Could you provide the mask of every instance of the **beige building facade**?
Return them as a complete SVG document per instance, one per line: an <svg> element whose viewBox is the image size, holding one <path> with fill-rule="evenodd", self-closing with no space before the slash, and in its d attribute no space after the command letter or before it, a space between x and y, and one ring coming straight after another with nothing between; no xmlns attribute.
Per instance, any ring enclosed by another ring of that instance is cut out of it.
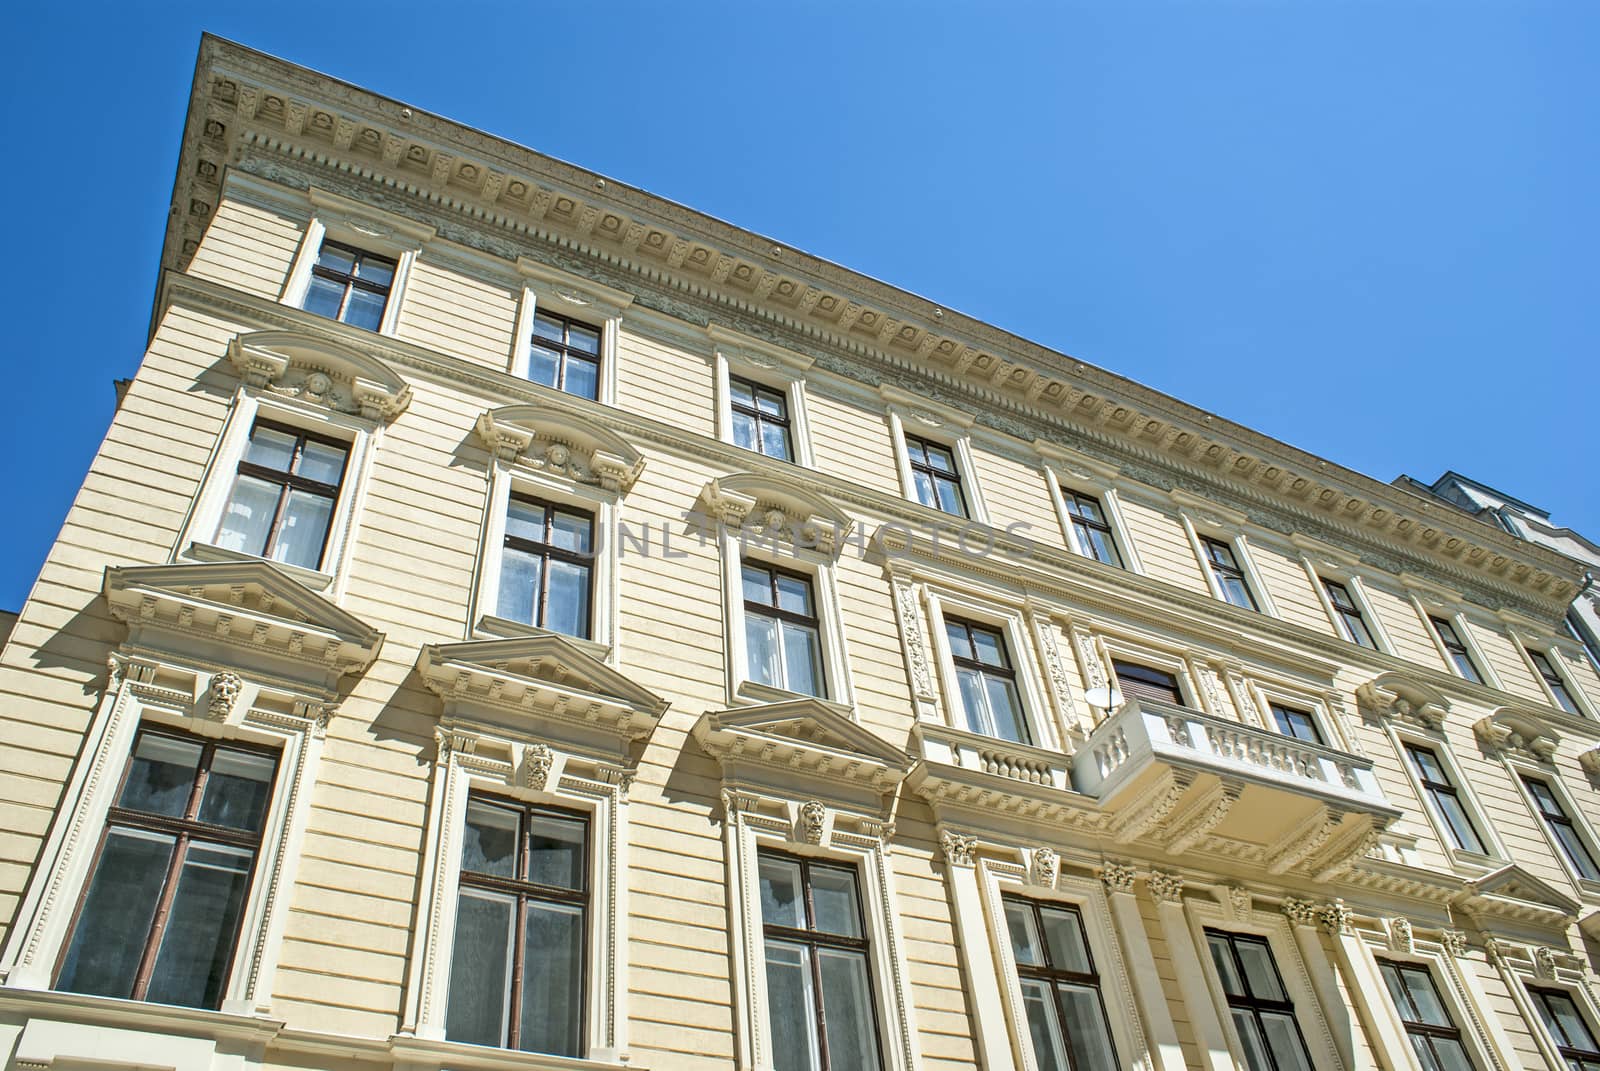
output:
<svg viewBox="0 0 1600 1071"><path fill-rule="evenodd" d="M1376 482L1099 369L633 188L246 48L207 37L197 67L147 351L0 658L6 746L0 750L0 1047L10 1068L601 1069L785 1071L1600 1068L1593 936L1600 936L1600 680L1562 620L1585 575L1578 563L1413 491Z"/></svg>

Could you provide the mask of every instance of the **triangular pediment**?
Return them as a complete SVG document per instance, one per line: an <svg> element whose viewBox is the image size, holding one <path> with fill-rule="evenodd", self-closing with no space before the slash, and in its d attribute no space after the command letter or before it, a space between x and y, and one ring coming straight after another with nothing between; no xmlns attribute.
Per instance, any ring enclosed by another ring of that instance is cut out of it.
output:
<svg viewBox="0 0 1600 1071"><path fill-rule="evenodd" d="M229 343L228 356L246 384L281 394L287 394L343 412L356 413L373 420L390 421L406 409L412 396L407 381L382 360L357 348L306 333L283 330L249 333L238 336Z"/></svg>
<svg viewBox="0 0 1600 1071"><path fill-rule="evenodd" d="M1518 919L1524 921L1564 925L1576 917L1580 904L1570 896L1535 876L1516 864L1508 865L1467 883L1460 902L1471 913Z"/></svg>
<svg viewBox="0 0 1600 1071"><path fill-rule="evenodd" d="M824 701L806 698L704 713L693 730L696 741L728 770L730 765L763 765L841 781L859 782L883 791L902 780L914 760L904 751L891 745Z"/></svg>
<svg viewBox="0 0 1600 1071"><path fill-rule="evenodd" d="M113 617L129 625L131 642L160 647L156 632L190 637L184 643L196 649L229 646L315 664L339 674L358 671L371 663L383 641L383 633L302 584L269 561L247 561L111 567L104 572L103 591Z"/></svg>

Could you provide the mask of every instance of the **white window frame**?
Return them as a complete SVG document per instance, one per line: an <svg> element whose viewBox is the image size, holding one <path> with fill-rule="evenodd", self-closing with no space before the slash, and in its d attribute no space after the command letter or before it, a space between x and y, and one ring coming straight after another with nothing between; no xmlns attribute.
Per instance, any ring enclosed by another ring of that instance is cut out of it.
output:
<svg viewBox="0 0 1600 1071"><path fill-rule="evenodd" d="M1407 727L1399 727L1391 723L1387 728L1398 760L1414 792L1443 854L1462 870L1482 875L1512 860L1495 827L1487 818L1487 813L1461 770L1443 733L1429 733ZM1456 847L1447 825L1435 806L1404 746L1408 742L1431 750L1444 768L1476 831L1490 854L1480 854Z"/></svg>
<svg viewBox="0 0 1600 1071"><path fill-rule="evenodd" d="M1363 646L1351 638L1324 585L1325 579L1344 585L1362 615L1363 621L1374 640L1380 653L1394 655L1395 651L1381 620L1376 613L1366 593L1361 575L1348 569L1320 570L1308 564L1315 582L1315 590L1336 636L1358 647Z"/></svg>
<svg viewBox="0 0 1600 1071"><path fill-rule="evenodd" d="M279 396L245 385L237 389L201 481L199 490L169 555L170 562L188 561L265 560L310 588L338 597L348 576L351 552L359 527L360 506L365 500L370 468L383 434L383 425L363 417L345 414L295 398ZM313 570L219 547L214 543L256 420L260 418L347 442L349 452L318 569Z"/></svg>
<svg viewBox="0 0 1600 1071"><path fill-rule="evenodd" d="M1224 712L1214 710L1203 695L1195 677L1199 670L1187 654L1161 649L1117 635L1096 632L1095 638L1108 684L1120 694L1115 666L1117 660L1142 664L1172 674L1176 680L1186 708L1197 712L1225 716ZM1129 701L1124 694L1123 701Z"/></svg>
<svg viewBox="0 0 1600 1071"><path fill-rule="evenodd" d="M1214 599L1232 606L1224 595L1202 541L1202 537L1226 544L1232 551L1256 604L1256 611L1272 617L1280 616L1267 585L1256 568L1245 531L1248 522L1245 515L1179 489L1175 489L1168 493L1178 509L1178 516L1207 587ZM1235 607L1248 612L1249 607Z"/></svg>
<svg viewBox="0 0 1600 1071"><path fill-rule="evenodd" d="M351 200L313 186L306 193L312 212L279 299L281 303L301 310L310 285L312 271L326 238L362 251L395 259L396 265L378 335L395 336L410 271L423 246L436 235L435 229L362 202ZM325 317L314 316L319 322L338 323Z"/></svg>
<svg viewBox="0 0 1600 1071"><path fill-rule="evenodd" d="M1559 1053L1557 1041L1549 1032L1534 1003L1533 995L1528 991L1530 987L1563 991L1573 1000L1591 1034L1600 1042L1600 1010L1587 979L1580 972L1557 968L1554 977L1543 977L1528 969L1520 962L1514 963L1502 955L1498 965L1513 999L1527 1022L1530 1035L1552 1069L1565 1067L1566 1063Z"/></svg>
<svg viewBox="0 0 1600 1071"><path fill-rule="evenodd" d="M1308 712L1325 740L1323 746L1333 749L1350 752L1350 742L1344 726L1338 722L1323 699L1308 692L1286 688L1274 682L1265 682L1252 678L1245 685L1259 705L1262 729L1281 735L1270 708L1275 704Z"/></svg>
<svg viewBox="0 0 1600 1071"><path fill-rule="evenodd" d="M717 438L724 443L734 444L732 421L730 378L737 377L781 392L785 395L793 457L787 462L806 468L816 468L807 411L805 377L814 362L813 358L787 350L712 323L705 328L713 346Z"/></svg>
<svg viewBox="0 0 1600 1071"><path fill-rule="evenodd" d="M1117 469L1078 452L1036 439L1033 444L1043 461L1043 471L1049 495L1067 547L1080 556L1096 560L1078 537L1065 501L1067 491L1089 494L1099 502L1121 561L1121 568L1142 576L1144 569L1121 511Z"/></svg>
<svg viewBox="0 0 1600 1071"><path fill-rule="evenodd" d="M1600 898L1600 880L1585 879L1578 872L1557 840L1523 780L1524 776L1535 778L1548 786L1592 859L1600 866L1600 841L1589 821L1568 790L1553 764L1536 762L1502 751L1502 757L1515 785L1519 796L1559 864L1582 898L1592 901Z"/></svg>
<svg viewBox="0 0 1600 1071"><path fill-rule="evenodd" d="M1575 716L1561 708L1548 683L1533 663L1529 651L1535 651L1544 655L1563 682L1579 711L1578 717L1594 720L1600 717L1588 696L1578 684L1565 656L1567 643L1576 645L1576 641L1553 638L1535 638L1512 628L1511 638L1525 667L1533 677L1546 703L1560 715L1569 718Z"/></svg>
<svg viewBox="0 0 1600 1071"><path fill-rule="evenodd" d="M834 558L824 553L784 542L774 549L771 544L744 530L723 525L718 533L726 630L728 701L730 705L774 702L799 698L814 698L841 707L854 706L854 691L847 656ZM750 679L745 631L745 614L741 568L745 560L805 575L811 579L828 696L815 697L762 684Z"/></svg>
<svg viewBox="0 0 1600 1071"><path fill-rule="evenodd" d="M1062 728L1050 714L1052 710L1036 660L1030 631L1023 610L959 591L932 581L923 584L923 595L928 615L947 723L952 728L984 737L968 725L946 629L945 615L995 628L1002 633L1012 661L1023 715L1034 740L1021 745L1047 750L1058 750L1065 737Z"/></svg>
<svg viewBox="0 0 1600 1071"><path fill-rule="evenodd" d="M624 312L633 302L633 295L536 261L526 256L519 256L515 265L525 281L516 314L512 348L508 372L527 383L531 341L536 311L541 308L598 329L601 337L596 403L616 406L618 341ZM538 384L532 385L566 397L581 397Z"/></svg>
<svg viewBox="0 0 1600 1071"><path fill-rule="evenodd" d="M879 392L886 405L886 415L903 497L913 505L949 519L946 523L959 526L967 522L990 526L989 514L978 481L971 443L972 415L930 401L890 385L882 385ZM906 443L907 432L915 436L936 442L949 448L955 461L968 514L964 518L922 504L917 495Z"/></svg>
<svg viewBox="0 0 1600 1071"><path fill-rule="evenodd" d="M1432 641L1448 672L1465 680L1434 625L1432 619L1437 618L1449 624L1465 647L1485 686L1503 690L1500 679L1475 638L1467 613L1460 606L1426 598L1412 590L1409 598L1417 611L1424 630Z"/></svg>

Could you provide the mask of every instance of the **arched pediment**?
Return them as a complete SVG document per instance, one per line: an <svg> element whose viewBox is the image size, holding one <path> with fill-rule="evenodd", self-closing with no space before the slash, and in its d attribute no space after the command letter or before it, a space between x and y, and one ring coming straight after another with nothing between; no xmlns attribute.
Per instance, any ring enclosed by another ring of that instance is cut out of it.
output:
<svg viewBox="0 0 1600 1071"><path fill-rule="evenodd" d="M613 492L627 493L642 472L645 463L642 454L618 434L594 422L550 406L534 403L500 407L480 414L474 429L494 455L508 462L523 463L564 475L579 482L593 483Z"/></svg>
<svg viewBox="0 0 1600 1071"><path fill-rule="evenodd" d="M1523 752L1541 761L1548 761L1554 754L1560 742L1560 735L1532 712L1503 705L1474 724L1474 731L1481 741L1492 750L1501 751Z"/></svg>
<svg viewBox="0 0 1600 1071"><path fill-rule="evenodd" d="M784 540L832 554L840 547L854 523L847 513L828 498L806 487L798 481L774 475L749 472L713 478L701 492L700 503L710 517L733 528L757 527L767 538Z"/></svg>
<svg viewBox="0 0 1600 1071"><path fill-rule="evenodd" d="M1388 672L1356 688L1356 695L1364 711L1381 719L1393 718L1420 724L1430 728L1437 728L1442 724L1450 709L1450 701L1444 694L1431 686L1399 673Z"/></svg>
<svg viewBox="0 0 1600 1071"><path fill-rule="evenodd" d="M229 344L228 355L243 380L253 387L310 401L341 412L358 413L368 419L390 422L407 408L412 395L408 382L383 361L354 347L293 331L268 331L237 335Z"/></svg>

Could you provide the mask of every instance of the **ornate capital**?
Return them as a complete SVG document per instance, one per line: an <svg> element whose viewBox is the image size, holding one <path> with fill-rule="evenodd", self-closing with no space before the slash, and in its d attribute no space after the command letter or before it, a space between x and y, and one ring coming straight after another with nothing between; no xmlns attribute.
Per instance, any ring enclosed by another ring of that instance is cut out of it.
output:
<svg viewBox="0 0 1600 1071"><path fill-rule="evenodd" d="M1099 875L1108 892L1115 893L1132 892L1136 878L1136 871L1130 863L1115 861L1106 861L1100 868Z"/></svg>
<svg viewBox="0 0 1600 1071"><path fill-rule="evenodd" d="M1284 916L1295 926L1315 926L1317 919L1317 912L1316 905L1311 901L1290 896L1285 898L1281 906L1281 910Z"/></svg>
<svg viewBox="0 0 1600 1071"><path fill-rule="evenodd" d="M1336 899L1320 908L1319 921L1325 931L1336 936L1351 932L1354 914L1342 899Z"/></svg>
<svg viewBox="0 0 1600 1071"><path fill-rule="evenodd" d="M1147 886L1153 898L1160 902L1170 902L1175 903L1181 901L1184 884L1183 878L1177 874L1157 870L1151 872L1146 879Z"/></svg>
<svg viewBox="0 0 1600 1071"><path fill-rule="evenodd" d="M954 866L969 867L974 866L974 854L978 845L977 837L961 834L949 829L942 829L939 834L939 842L941 850L947 862Z"/></svg>
<svg viewBox="0 0 1600 1071"><path fill-rule="evenodd" d="M1439 939L1442 947L1448 955L1454 958L1463 958L1468 954L1467 935L1464 930L1454 929L1445 929L1440 931Z"/></svg>

